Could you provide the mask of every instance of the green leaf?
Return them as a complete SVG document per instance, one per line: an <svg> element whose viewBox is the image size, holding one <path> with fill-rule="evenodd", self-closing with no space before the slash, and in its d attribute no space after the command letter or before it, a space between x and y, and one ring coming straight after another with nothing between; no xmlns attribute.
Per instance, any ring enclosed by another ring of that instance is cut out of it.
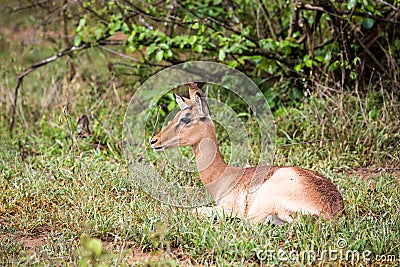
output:
<svg viewBox="0 0 400 267"><path fill-rule="evenodd" d="M127 51L133 52L137 51L137 49L134 45L130 44L129 44L127 48L129 50Z"/></svg>
<svg viewBox="0 0 400 267"><path fill-rule="evenodd" d="M102 241L96 238L84 238L82 241L82 246L88 251L93 253L97 257L101 255L102 253L103 248L102 247Z"/></svg>
<svg viewBox="0 0 400 267"><path fill-rule="evenodd" d="M358 57L356 57L354 58L352 63L354 64L352 65L358 65L356 64L361 63L361 59Z"/></svg>
<svg viewBox="0 0 400 267"><path fill-rule="evenodd" d="M139 35L138 40L142 41L146 35L144 32L141 32Z"/></svg>
<svg viewBox="0 0 400 267"><path fill-rule="evenodd" d="M328 69L328 71L334 71L340 66L340 62L337 60L331 64Z"/></svg>
<svg viewBox="0 0 400 267"><path fill-rule="evenodd" d="M316 56L313 58L317 61L322 62L324 61L324 57L320 56Z"/></svg>
<svg viewBox="0 0 400 267"><path fill-rule="evenodd" d="M329 62L331 60L332 56L331 52L327 52L324 59L325 62Z"/></svg>
<svg viewBox="0 0 400 267"><path fill-rule="evenodd" d="M132 43L134 40L136 34L136 30L133 30L129 36L128 35L127 41L128 43Z"/></svg>
<svg viewBox="0 0 400 267"><path fill-rule="evenodd" d="M197 36L194 35L189 38L189 42L192 46L196 43L197 39Z"/></svg>
<svg viewBox="0 0 400 267"><path fill-rule="evenodd" d="M262 48L267 49L272 49L272 50L276 49L276 44L274 40L270 38L266 39L264 39L260 41L261 45Z"/></svg>
<svg viewBox="0 0 400 267"><path fill-rule="evenodd" d="M154 52L157 48L155 43L153 43L149 45L146 51L147 54L150 55Z"/></svg>
<svg viewBox="0 0 400 267"><path fill-rule="evenodd" d="M274 108L276 106L276 102L273 100L272 99L268 99L268 104L270 108Z"/></svg>
<svg viewBox="0 0 400 267"><path fill-rule="evenodd" d="M173 54L172 50L167 50L166 53L167 53L166 57L169 58L170 58L174 55Z"/></svg>
<svg viewBox="0 0 400 267"><path fill-rule="evenodd" d="M129 28L127 24L125 23L123 23L121 27L121 32L125 33L126 34L130 33L129 32Z"/></svg>
<svg viewBox="0 0 400 267"><path fill-rule="evenodd" d="M161 61L162 61L164 55L164 51L162 50L158 50L155 57L156 61L160 62Z"/></svg>
<svg viewBox="0 0 400 267"><path fill-rule="evenodd" d="M239 57L238 59L237 57L237 61L242 65L246 64L245 63L245 59L243 57Z"/></svg>
<svg viewBox="0 0 400 267"><path fill-rule="evenodd" d="M356 4L356 0L350 0L347 5L347 7L349 10L353 8Z"/></svg>
<svg viewBox="0 0 400 267"><path fill-rule="evenodd" d="M80 35L75 35L74 40L74 46L79 46L81 43L82 39L81 39Z"/></svg>
<svg viewBox="0 0 400 267"><path fill-rule="evenodd" d="M172 111L175 107L176 105L175 104L176 102L175 101L171 101L168 105L167 107L168 111Z"/></svg>
<svg viewBox="0 0 400 267"><path fill-rule="evenodd" d="M226 55L225 50L221 49L219 51L219 56L218 57L220 61L223 61L225 59Z"/></svg>
<svg viewBox="0 0 400 267"><path fill-rule="evenodd" d="M357 78L357 72L353 71L351 71L349 76L350 76L351 79L354 80Z"/></svg>
<svg viewBox="0 0 400 267"><path fill-rule="evenodd" d="M300 72L302 70L303 64L299 64L295 66L294 69L296 72Z"/></svg>
<svg viewBox="0 0 400 267"><path fill-rule="evenodd" d="M204 33L205 29L205 25L203 24L201 24L199 31L198 29L198 34L200 34Z"/></svg>
<svg viewBox="0 0 400 267"><path fill-rule="evenodd" d="M169 49L169 46L165 43L160 43L159 45L159 49L160 48L164 50Z"/></svg>
<svg viewBox="0 0 400 267"><path fill-rule="evenodd" d="M366 29L371 29L374 25L375 22L374 19L370 18L363 18L362 22L362 26Z"/></svg>
<svg viewBox="0 0 400 267"><path fill-rule="evenodd" d="M305 61L305 66L310 68L313 64L313 60L309 59Z"/></svg>
<svg viewBox="0 0 400 267"><path fill-rule="evenodd" d="M195 52L202 53L203 49L202 45L200 44L196 44L193 50Z"/></svg>
<svg viewBox="0 0 400 267"><path fill-rule="evenodd" d="M78 25L76 29L76 32L80 32L82 30L86 23L86 19L84 17L82 18L81 18Z"/></svg>
<svg viewBox="0 0 400 267"><path fill-rule="evenodd" d="M290 92L290 98L293 100L297 100L302 98L303 96L303 92L297 88L295 87L294 86Z"/></svg>
<svg viewBox="0 0 400 267"><path fill-rule="evenodd" d="M103 29L99 28L97 28L94 33L95 33L96 38L99 39L103 36Z"/></svg>
<svg viewBox="0 0 400 267"><path fill-rule="evenodd" d="M89 260L88 257L83 257L79 260L78 265L78 267L87 267L89 266L88 261Z"/></svg>
<svg viewBox="0 0 400 267"><path fill-rule="evenodd" d="M228 65L229 67L236 68L238 66L238 62L235 60L233 60L229 62Z"/></svg>
<svg viewBox="0 0 400 267"><path fill-rule="evenodd" d="M197 22L192 25L192 29L199 29L199 23Z"/></svg>

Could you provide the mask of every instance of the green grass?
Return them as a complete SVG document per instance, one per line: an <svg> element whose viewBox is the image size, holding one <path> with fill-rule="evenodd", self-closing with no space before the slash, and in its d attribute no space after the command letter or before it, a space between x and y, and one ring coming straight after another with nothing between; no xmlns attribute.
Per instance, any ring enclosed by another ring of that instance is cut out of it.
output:
<svg viewBox="0 0 400 267"><path fill-rule="evenodd" d="M91 145L97 137L80 139L71 125L75 122L59 110L58 119L49 117L38 121L38 129L18 129L12 139L8 136L6 123L2 123L2 136L0 187L1 194L0 209L1 262L16 265L36 264L41 265L75 265L81 260L93 264L97 262L112 265L132 263L132 251L139 249L157 255L148 263L154 265L174 264L231 265L287 264L291 265L314 264L323 266L329 263L350 264L353 256L353 262L373 264L379 255L399 255L399 209L400 205L399 178L394 174L382 172L365 180L345 170L361 166L363 154L370 150L355 150L353 159L350 149L341 150L337 143L298 145L277 148L276 164L305 166L321 172L335 182L345 199L346 215L334 222L314 221L304 217L291 224L275 225L265 224L253 225L244 221L224 220L217 224L207 219L197 218L186 209L173 208L156 201L136 187L121 155L111 149L114 145L101 124L94 124L93 129L98 137L104 136L105 147L99 149ZM297 122L303 123L300 118L308 119L310 126L299 132L296 140L304 140L313 136L318 130L319 125L314 124L305 104L302 108L287 110L283 115L294 118L292 112L298 112ZM25 247L23 240L42 237L42 242L32 248ZM288 133L294 122L284 120L278 124L278 129ZM379 151L373 150L370 160L376 160L375 165L386 159L385 154L379 159ZM103 244L99 251L95 239L89 239L84 236L98 238ZM356 257L368 256L372 261L363 262ZM379 142L375 142L374 150L380 149ZM379 138L381 132L373 131L374 136ZM358 139L349 137L345 142ZM108 116L106 111L102 116Z"/></svg>
<svg viewBox="0 0 400 267"><path fill-rule="evenodd" d="M364 182L355 176L340 174L330 175L344 195L347 215L335 222L315 221L304 218L292 224L276 225L252 225L247 223L227 220L216 224L209 220L196 218L187 210L164 206L148 197L139 190L134 188L123 162L112 162L100 153L88 153L76 157L66 156L55 156L51 158L38 156L22 162L18 152L10 150L3 157L1 184L2 197L0 209L2 222L0 231L1 237L1 261L18 265L31 264L38 261L42 264L74 265L85 252L80 241L84 234L101 239L105 244L127 242L131 246L148 251L161 251L167 254L167 248L180 248L193 264L244 265L259 264L262 258L267 257L266 263L283 263L287 255L293 256L310 250L313 258L300 259L290 263L301 263L326 264L317 260L323 250L341 251L361 254L368 250L372 255L399 255L399 216L400 197L398 176L383 174ZM45 244L35 247L33 256L21 243L12 238L18 236L42 236L46 236ZM118 251L108 250L101 260L112 265L116 263ZM337 247L343 241L346 247Z"/></svg>

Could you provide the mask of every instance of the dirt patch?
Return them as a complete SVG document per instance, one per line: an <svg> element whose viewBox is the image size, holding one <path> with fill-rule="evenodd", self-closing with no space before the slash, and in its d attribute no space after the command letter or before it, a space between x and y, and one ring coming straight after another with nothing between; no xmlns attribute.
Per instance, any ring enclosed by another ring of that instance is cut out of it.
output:
<svg viewBox="0 0 400 267"><path fill-rule="evenodd" d="M20 251L24 251L32 255L36 253L38 249L42 248L45 244L46 244L48 235L46 234L40 234L35 236L31 236L15 234L0 234L0 238L1 248L7 250L7 248L11 248L15 247L16 244Z"/></svg>
<svg viewBox="0 0 400 267"><path fill-rule="evenodd" d="M36 249L45 245L46 244L47 236L46 234L42 234L44 235L30 236L17 236L16 239L25 249L31 253L34 253Z"/></svg>
<svg viewBox="0 0 400 267"><path fill-rule="evenodd" d="M0 240L6 240L6 239L15 241L22 245L23 247L29 249L33 249L44 245L48 236L47 234L42 234L34 236L20 235L14 235L10 234L10 235L3 234L1 235L0 236Z"/></svg>

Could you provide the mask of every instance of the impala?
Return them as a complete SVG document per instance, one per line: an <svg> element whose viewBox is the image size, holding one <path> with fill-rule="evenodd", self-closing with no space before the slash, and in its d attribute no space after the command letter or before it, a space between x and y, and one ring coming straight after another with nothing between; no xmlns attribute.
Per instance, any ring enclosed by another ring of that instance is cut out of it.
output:
<svg viewBox="0 0 400 267"><path fill-rule="evenodd" d="M343 199L339 191L330 180L312 171L296 167L272 166L238 167L229 166L224 160L219 149L216 137L214 125L210 116L208 105L203 93L195 83L188 83L190 99L175 95L176 100L180 108L174 119L149 141L153 149L159 151L169 148L181 146L192 146L196 159L196 163L201 181L214 199L217 205L216 209L235 217L246 218L251 221L259 222L267 218L275 222L292 221L296 214L305 214L322 217L330 221L344 209ZM201 213L209 216L216 210L209 207L196 210ZM261 178L258 186L254 191L251 182L254 177Z"/></svg>

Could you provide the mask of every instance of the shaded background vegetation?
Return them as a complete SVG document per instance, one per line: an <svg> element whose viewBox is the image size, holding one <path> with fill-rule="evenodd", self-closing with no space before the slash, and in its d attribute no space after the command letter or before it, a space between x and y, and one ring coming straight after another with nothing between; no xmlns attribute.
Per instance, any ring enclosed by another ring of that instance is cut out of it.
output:
<svg viewBox="0 0 400 267"><path fill-rule="evenodd" d="M114 106L106 117L95 120L103 129L99 142L105 144L119 134L123 109L121 103L127 103L134 90L151 75L166 67L190 60L210 60L223 63L240 70L253 79L267 98L279 122L287 108L302 105L314 96L332 103L314 119L323 126L321 134L325 139L347 140L352 127L367 125L390 136L380 144L380 148L395 148L398 144L398 118L400 41L399 36L399 6L397 1L375 1L353 0L346 2L316 1L203 1L194 3L190 1L67 1L32 1L3 1L1 6L2 30L1 40L2 54L2 113L5 123L10 123L13 129L15 121L23 128L32 128L53 113L52 118L62 108L75 119L80 113L97 114L105 111L104 107L110 105ZM374 136L365 132L361 140L348 142L352 150L363 145L368 150L375 143ZM299 131L306 131L307 125L303 127L294 124L283 130L282 137L295 139ZM83 100L94 105L75 106ZM332 113L338 113L339 124L332 117ZM51 80L42 79L51 73ZM168 105L162 105L166 112ZM112 127L106 121L112 121ZM369 164L367 159L362 164Z"/></svg>

